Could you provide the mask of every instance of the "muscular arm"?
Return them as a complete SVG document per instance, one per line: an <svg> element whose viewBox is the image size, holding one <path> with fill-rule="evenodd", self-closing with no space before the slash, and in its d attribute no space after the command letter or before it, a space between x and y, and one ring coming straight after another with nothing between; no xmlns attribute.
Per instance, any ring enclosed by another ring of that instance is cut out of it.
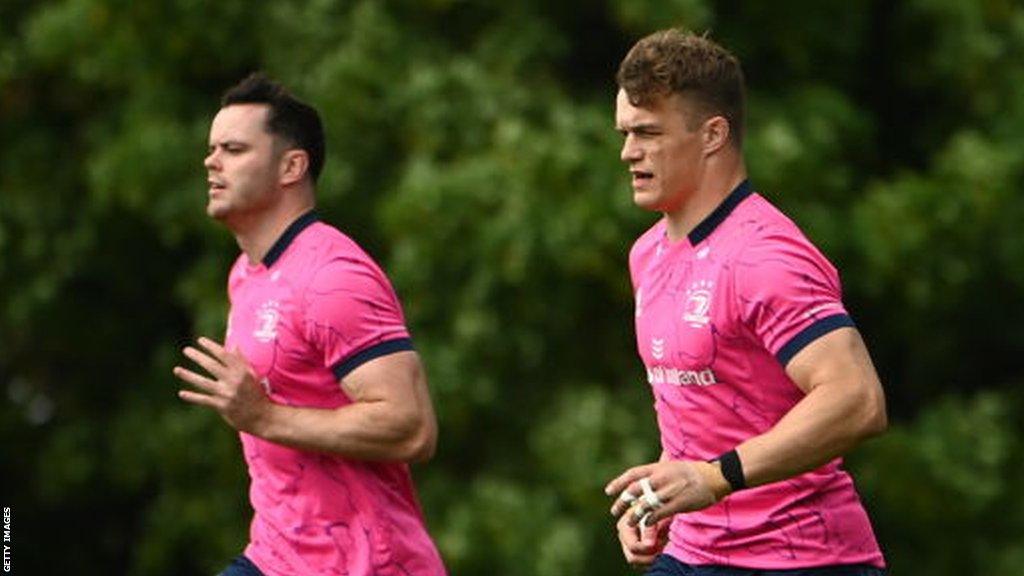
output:
<svg viewBox="0 0 1024 576"><path fill-rule="evenodd" d="M853 328L840 328L817 339L792 358L786 367L787 374L807 394L774 427L764 434L746 440L736 448L743 466L747 486L754 486L780 480L818 467L843 454L868 437L882 433L887 425L884 395L876 372L859 332Z"/></svg>
<svg viewBox="0 0 1024 576"><path fill-rule="evenodd" d="M352 400L352 404L336 409L297 408L278 404L270 404L264 414L254 424L252 433L273 442L297 448L334 453L347 457L364 460L425 461L432 457L436 445L437 425L422 366L416 352L404 351L374 359L358 367L342 379L341 384Z"/></svg>
<svg viewBox="0 0 1024 576"><path fill-rule="evenodd" d="M202 349L187 346L183 353L210 373L209 377L179 366L173 370L176 376L197 389L178 391L184 401L214 409L234 428L277 443L301 449L334 453L350 458L368 460L424 461L432 456L436 445L437 425L424 374L418 355L412 351L397 352L373 359L352 370L340 383L354 402L336 409L322 409L274 404L264 393L245 358L236 350L227 350L217 342L201 337L198 342Z"/></svg>
<svg viewBox="0 0 1024 576"><path fill-rule="evenodd" d="M814 469L843 454L868 437L881 433L887 426L884 397L880 383L865 346L858 332L852 328L840 328L817 339L792 358L786 368L790 378L807 394L776 425L766 432L743 442L736 449L742 463L747 486L755 486L781 480ZM728 495L731 489L717 463L685 460L663 460L629 469L606 486L606 494L616 495L625 489L639 495L638 480L647 476L666 505L653 513L652 522L678 513L702 509ZM618 499L613 502L611 513L617 517L630 507ZM627 525L635 525L638 517L630 513L626 518Z"/></svg>

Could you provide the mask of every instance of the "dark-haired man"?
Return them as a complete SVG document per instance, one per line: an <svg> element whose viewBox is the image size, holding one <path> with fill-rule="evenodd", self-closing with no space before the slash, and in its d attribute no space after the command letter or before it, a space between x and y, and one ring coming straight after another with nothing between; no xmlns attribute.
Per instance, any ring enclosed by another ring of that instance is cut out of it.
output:
<svg viewBox="0 0 1024 576"><path fill-rule="evenodd" d="M316 574L437 576L445 570L425 527L407 463L429 459L435 450L436 422L423 368L411 342L396 295L381 268L349 238L316 218L314 188L324 162L324 138L319 113L258 73L228 90L212 123L205 165L209 184L207 213L230 229L242 251L231 270L228 285L231 307L224 345L205 337L183 351L204 373L176 366L173 373L195 389L179 391L182 400L216 410L240 435L251 479L250 497L254 512L248 547L222 574L228 575L302 576Z"/></svg>
<svg viewBox="0 0 1024 576"><path fill-rule="evenodd" d="M884 570L884 560L849 475L841 467L840 455L886 427L884 394L866 348L843 305L837 271L791 221L751 188L743 161L744 82L738 59L707 38L669 29L644 38L633 47L619 67L615 125L625 139L620 158L629 165L635 204L663 215L632 247L629 260L635 298L637 343L654 397L662 447L660 461L631 468L610 482L605 491L616 498L612 508L625 558L633 565L650 567L647 575L878 575Z"/></svg>

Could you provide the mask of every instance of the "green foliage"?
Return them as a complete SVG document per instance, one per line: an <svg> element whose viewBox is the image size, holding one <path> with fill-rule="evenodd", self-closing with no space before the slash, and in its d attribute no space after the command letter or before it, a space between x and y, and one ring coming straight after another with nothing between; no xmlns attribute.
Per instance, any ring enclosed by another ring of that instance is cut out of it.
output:
<svg viewBox="0 0 1024 576"><path fill-rule="evenodd" d="M323 110L329 157L318 191L322 213L378 256L396 285L428 374L442 429L438 456L415 472L428 522L452 574L555 575L625 572L602 487L616 472L658 456L654 416L635 350L626 256L630 243L654 218L633 207L612 124L615 66L633 39L673 23L711 32L742 57L751 91L745 150L755 187L786 208L842 269L847 297L886 384L892 430L849 458L895 574L1024 573L1024 509L1014 490L1024 481L1019 362L1024 332L1018 297L1024 287L1024 78L1024 9L1014 2L933 0L827 3L796 0L766 4L698 0L494 3L475 0L204 2L193 0L55 0L37 3L0 2L0 366L3 497L17 518L16 570L31 573L193 574L214 572L244 545L250 512L237 438L215 415L181 404L170 371L190 337L224 332L224 278L238 248L203 212L205 134L222 90L256 67L266 69Z"/></svg>
<svg viewBox="0 0 1024 576"><path fill-rule="evenodd" d="M969 573L1009 575L1020 573L1020 537L1024 530L1024 511L1017 493L1024 471L1020 442L1023 430L1018 416L1022 407L1019 394L988 391L969 397L951 395L940 398L926 408L912 425L896 429L873 444L861 458L859 484L872 509L895 573Z"/></svg>

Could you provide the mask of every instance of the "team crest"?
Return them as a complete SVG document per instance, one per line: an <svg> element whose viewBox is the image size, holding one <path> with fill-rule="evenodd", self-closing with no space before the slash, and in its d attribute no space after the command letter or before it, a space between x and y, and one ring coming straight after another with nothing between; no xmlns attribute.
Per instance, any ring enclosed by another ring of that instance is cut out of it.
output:
<svg viewBox="0 0 1024 576"><path fill-rule="evenodd" d="M699 328L707 325L710 320L709 313L711 302L713 285L712 281L703 280L693 283L687 291L687 298L684 307L682 319L692 327Z"/></svg>
<svg viewBox="0 0 1024 576"><path fill-rule="evenodd" d="M256 312L256 328L253 333L253 337L260 342L266 343L276 339L277 334L276 329L280 317L279 304L276 300L271 300L264 303Z"/></svg>

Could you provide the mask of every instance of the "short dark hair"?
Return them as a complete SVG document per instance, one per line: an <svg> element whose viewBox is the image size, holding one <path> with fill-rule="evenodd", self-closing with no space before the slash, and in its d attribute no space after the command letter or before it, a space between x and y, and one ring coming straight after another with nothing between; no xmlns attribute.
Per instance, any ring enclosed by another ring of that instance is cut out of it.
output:
<svg viewBox="0 0 1024 576"><path fill-rule="evenodd" d="M237 104L266 104L270 108L265 127L269 133L284 139L294 146L305 151L309 158L309 172L314 183L317 181L323 167L325 156L325 143L323 127L319 114L313 107L299 100L292 95L280 84L270 79L262 72L254 72L224 93L221 100L222 107Z"/></svg>
<svg viewBox="0 0 1024 576"><path fill-rule="evenodd" d="M745 83L739 60L728 51L705 36L699 36L685 30L669 29L656 32L640 40L633 46L620 65L616 78L619 87L624 90L631 104L641 107L650 105L655 99L677 94L695 105L701 121L713 115L722 115L729 123L731 136L738 149L742 144L745 110Z"/></svg>

